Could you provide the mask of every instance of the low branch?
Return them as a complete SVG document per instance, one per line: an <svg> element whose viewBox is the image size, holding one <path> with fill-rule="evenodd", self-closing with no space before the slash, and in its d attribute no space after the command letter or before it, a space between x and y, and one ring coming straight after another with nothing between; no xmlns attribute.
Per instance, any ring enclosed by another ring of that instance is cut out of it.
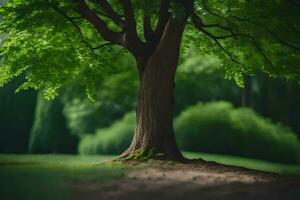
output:
<svg viewBox="0 0 300 200"><path fill-rule="evenodd" d="M126 23L125 31L130 38L136 40L137 38L136 22L135 20L134 11L132 5L131 0L121 0L121 5L122 3L123 10L125 17L125 25Z"/></svg>
<svg viewBox="0 0 300 200"><path fill-rule="evenodd" d="M219 40L224 39L235 37L245 37L251 40L252 43L256 49L259 53L270 66L274 67L274 66L268 57L264 52L262 48L258 43L254 37L248 34L240 33L234 33L234 31L228 27L220 24L209 24L207 25L202 23L201 26L202 24L200 31L204 32L205 34L209 36L220 46ZM278 36L276 34L266 27L261 25L254 22L250 19L245 19L234 16L229 16L238 19L236 20L245 21L254 25L257 25L264 29L264 30L272 36L272 38L283 45L296 50L300 51L300 47L298 47L294 45L289 43ZM229 35L221 36L214 36L210 33L208 31L204 30L206 28L219 28L229 32L230 33ZM232 22L227 18L221 15L216 14L216 13L209 9L208 5L207 5L205 0L203 0L203 4L206 11L210 14L214 16L222 19L228 23L229 24ZM197 23L200 24L201 21L199 17L194 14L192 17L193 24L197 27ZM229 56L228 51L227 52L225 51ZM233 58L230 55L231 59ZM249 2L247 3L251 3L253 2ZM264 16L260 16L258 17L262 17Z"/></svg>
<svg viewBox="0 0 300 200"><path fill-rule="evenodd" d="M205 27L205 26L202 21L200 17L199 17L193 10L190 14L192 21L192 22L197 29L202 32L204 27Z"/></svg>
<svg viewBox="0 0 300 200"><path fill-rule="evenodd" d="M234 58L228 50L223 47L219 40L224 39L235 37L245 37L251 40L253 44L257 50L265 60L270 66L274 67L274 65L272 63L263 51L263 50L255 39L255 38L250 35L242 33L235 33L228 28L224 26L220 25L213 25L224 29L227 30L232 33L230 35L222 36L215 36L203 28L205 28L205 27L200 18L193 12L191 15L194 26L201 32L213 39L216 44L225 52L232 61L239 64L243 64Z"/></svg>
<svg viewBox="0 0 300 200"><path fill-rule="evenodd" d="M99 49L105 46L112 45L115 43L108 42L106 43L104 43L100 45L95 47L92 47L90 48L94 50Z"/></svg>
<svg viewBox="0 0 300 200"><path fill-rule="evenodd" d="M233 37L245 37L251 40L253 44L257 50L260 54L270 66L275 67L272 63L268 57L264 52L262 48L258 43L254 37L250 35L242 33L235 33L230 35L224 36L215 36L211 35L211 37L215 40L225 39Z"/></svg>
<svg viewBox="0 0 300 200"><path fill-rule="evenodd" d="M159 15L155 30L155 33L160 39L163 33L167 23L171 15L169 11L170 5L170 0L161 0L161 3L159 11Z"/></svg>
<svg viewBox="0 0 300 200"><path fill-rule="evenodd" d="M120 27L120 28L124 28L125 24L125 23L120 17L113 9L110 4L109 4L107 0L97 0L96 2L100 5L106 14L107 18L108 17Z"/></svg>
<svg viewBox="0 0 300 200"><path fill-rule="evenodd" d="M227 55L233 62L240 64L242 64L242 63L235 59L231 53L224 47L222 45L215 36L214 36L209 32L204 29L205 25L202 22L201 18L197 16L197 15L194 11L190 13L191 18L194 25L199 31L204 33L206 35L210 37Z"/></svg>
<svg viewBox="0 0 300 200"><path fill-rule="evenodd" d="M290 48L300 51L300 47L298 47L294 45L287 42L278 36L267 27L262 25L255 22L250 19L241 18L237 16L231 15L229 16L233 18L234 18L240 21L244 21L249 23L260 27L270 34L272 37L272 38L276 40L283 45L284 45Z"/></svg>
<svg viewBox="0 0 300 200"><path fill-rule="evenodd" d="M216 13L211 10L208 6L206 0L202 0L202 5L203 3L204 8L209 14L218 18L222 19L228 23L226 24L231 24L231 23L227 18Z"/></svg>
<svg viewBox="0 0 300 200"><path fill-rule="evenodd" d="M145 38L147 42L149 42L153 41L154 37L155 37L154 35L154 31L152 30L151 23L151 19L149 15L144 15L143 18L143 26L144 38Z"/></svg>
<svg viewBox="0 0 300 200"><path fill-rule="evenodd" d="M219 42L217 38L210 33L204 29L205 26L202 21L200 17L193 11L190 14L192 21L192 22L197 29L201 32L208 36L212 39L213 39L216 44L223 50L232 61L239 64L243 64L242 63L235 59L227 49L223 47L221 43Z"/></svg>
<svg viewBox="0 0 300 200"><path fill-rule="evenodd" d="M70 22L73 26L78 32L80 34L81 40L80 42L84 43L87 47L93 50L98 49L102 47L108 45L113 43L105 43L96 47L94 47L91 45L90 45L88 41L86 41L80 27L74 22L74 18L70 17L71 16L69 16L63 11L61 9L54 5L52 5L53 9L59 13ZM79 19L77 18L75 18L75 19Z"/></svg>
<svg viewBox="0 0 300 200"><path fill-rule="evenodd" d="M112 43L118 44L124 46L125 44L124 37L123 33L117 32L115 32L109 29L106 24L98 15L88 8L87 4L86 4L85 0L80 0L77 8L76 11L80 14L88 21L93 25L103 38L103 39Z"/></svg>
<svg viewBox="0 0 300 200"><path fill-rule="evenodd" d="M231 60L232 61L238 64L245 65L243 64L239 61L235 59L233 55L224 47L222 45L218 40L217 38L207 31L206 30L202 30L202 32L208 36L212 39L213 39L216 44L224 51Z"/></svg>
<svg viewBox="0 0 300 200"><path fill-rule="evenodd" d="M289 43L278 36L273 32L265 26L264 26L252 21L251 19L257 17L263 18L264 17L268 17L264 15L257 16L253 16L247 19L238 17L239 16L230 15L229 17L242 21L247 22L260 27L262 28L271 35L273 39L274 39L283 45L296 50L300 51L300 47L298 47L294 45ZM229 24L232 22L227 18L223 16L217 14L208 8L208 6L206 2L206 0L204 0L202 1L205 9L210 14L224 20ZM233 33L233 31L229 28L225 26L217 24L214 24L210 25L203 25L208 28L215 27L217 27L230 32L231 33L230 38ZM218 39L223 39L228 37L229 36L224 36L222 37L215 37ZM249 3L253 3L254 2L246 1ZM293 0L289 1L287 1L291 3L292 1ZM293 3L295 3L294 1Z"/></svg>
<svg viewBox="0 0 300 200"><path fill-rule="evenodd" d="M125 44L127 48L136 58L139 57L144 56L144 55L147 50L147 45L143 42L141 40L138 36L137 32L135 15L134 14L134 10L132 6L131 0L122 0L120 1L122 6L125 18L125 24L124 31L125 35L124 40L125 38Z"/></svg>

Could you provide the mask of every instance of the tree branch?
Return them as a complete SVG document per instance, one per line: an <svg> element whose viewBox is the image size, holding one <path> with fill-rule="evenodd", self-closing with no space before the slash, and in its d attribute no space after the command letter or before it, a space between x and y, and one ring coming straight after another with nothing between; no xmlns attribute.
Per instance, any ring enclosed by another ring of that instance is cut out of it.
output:
<svg viewBox="0 0 300 200"><path fill-rule="evenodd" d="M204 29L205 26L202 21L200 17L193 11L190 14L192 21L192 22L197 29L201 32L208 36L212 39L213 39L216 44L223 50L232 61L239 64L243 64L234 58L232 54L224 47L222 45L215 36L214 36L209 32Z"/></svg>
<svg viewBox="0 0 300 200"><path fill-rule="evenodd" d="M245 65L243 64L239 61L235 59L233 55L224 47L222 45L218 40L217 38L207 31L206 30L202 30L202 32L208 36L212 39L213 39L216 44L223 50L232 61L238 64Z"/></svg>
<svg viewBox="0 0 300 200"><path fill-rule="evenodd" d="M300 51L300 47L298 47L294 45L287 42L281 38L273 32L267 27L260 24L254 22L250 19L246 19L238 17L239 16L230 15L230 17L234 18L240 21L244 21L254 25L259 26L267 32L276 40L283 45L284 45L290 48Z"/></svg>
<svg viewBox="0 0 300 200"><path fill-rule="evenodd" d="M247 19L241 18L237 16L232 15L228 16L236 19L240 21L244 21L250 23L254 25L258 25L271 35L273 39L277 40L281 44L293 49L300 51L300 47L298 47L294 45L289 43L278 36L273 32L265 26L259 24L252 21L251 18L258 17L267 17L262 15L260 16L253 16ZM218 39L222 39L233 36L234 35L233 31L229 28L228 27L217 24L212 24L214 25L203 25L208 28L215 27L221 28L231 33L231 35L227 36L219 37L215 37ZM227 18L223 16L217 14L210 10L207 5L206 0L201 1L203 2L204 7L207 11L210 14L224 20L229 24L232 22ZM293 0L286 0L290 3L298 5L297 3L293 2ZM248 3L252 3L253 5L253 2L247 1Z"/></svg>
<svg viewBox="0 0 300 200"><path fill-rule="evenodd" d="M263 51L262 49L254 38L250 35L242 33L233 33L233 31L226 27L221 25L213 25L210 27L215 26L222 28L232 33L230 35L222 36L215 36L213 35L209 32L204 29L205 25L204 25L199 17L193 12L192 14L191 12L192 21L195 26L198 30L202 32L208 36L212 39L213 39L216 44L224 51L233 62L244 65L242 63L235 59L227 49L225 49L219 41L220 39L224 39L232 37L237 37L241 36L246 37L252 41L257 50L262 56L270 66L275 67Z"/></svg>
<svg viewBox="0 0 300 200"><path fill-rule="evenodd" d="M205 26L202 21L200 17L199 17L193 10L190 14L192 21L192 22L196 28L200 31L203 31L204 26Z"/></svg>
<svg viewBox="0 0 300 200"><path fill-rule="evenodd" d="M125 23L120 17L113 9L110 4L109 4L107 0L97 0L97 2L102 8L109 18L115 22L115 24L117 24L120 28L124 28L125 24Z"/></svg>
<svg viewBox="0 0 300 200"><path fill-rule="evenodd" d="M138 57L145 56L146 50L147 52L147 47L145 43L141 41L137 34L136 25L136 20L134 15L134 11L132 5L131 0L121 0L121 4L123 8L123 10L125 17L125 25L124 29L125 35L125 43L127 48L136 58Z"/></svg>
<svg viewBox="0 0 300 200"><path fill-rule="evenodd" d="M123 10L125 17L125 22L126 28L125 26L125 31L130 39L132 39L136 40L137 38L136 22L135 20L134 11L132 5L131 0L121 0L121 5L122 3Z"/></svg>
<svg viewBox="0 0 300 200"><path fill-rule="evenodd" d="M235 33L230 35L224 36L214 36L208 32L204 30L203 32L210 36L213 40L217 41L221 39L226 39L232 37L238 37L240 36L245 37L251 40L251 41L259 53L269 65L275 68L275 67L272 63L268 57L264 52L262 48L255 39L255 38L250 35L242 33Z"/></svg>
<svg viewBox="0 0 300 200"><path fill-rule="evenodd" d="M166 25L170 17L170 11L169 13L170 4L170 0L161 0L160 10L159 11L159 15L155 30L155 33L160 39L164 31Z"/></svg>
<svg viewBox="0 0 300 200"><path fill-rule="evenodd" d="M94 47L89 47L93 50L99 49L105 46L112 45L115 43L108 42L106 43L104 43L98 46Z"/></svg>
<svg viewBox="0 0 300 200"><path fill-rule="evenodd" d="M144 38L145 38L147 42L152 42L155 36L154 35L154 31L152 30L151 23L151 19L149 15L144 15L143 18L143 26Z"/></svg>
<svg viewBox="0 0 300 200"><path fill-rule="evenodd" d="M106 24L97 14L90 10L85 2L85 0L80 0L77 8L76 11L80 14L93 25L103 38L104 40L117 44L124 46L125 44L124 37L123 33L117 32L115 32L109 29Z"/></svg>
<svg viewBox="0 0 300 200"><path fill-rule="evenodd" d="M108 42L110 43L105 43L96 47L94 47L87 42L89 41L86 41L80 27L74 22L74 19L78 19L77 17L75 18L69 17L66 13L56 6L54 5L52 5L53 9L59 13L70 22L73 26L78 32L80 34L81 40L80 42L84 43L87 47L93 50L98 49L102 47L108 45L113 43Z"/></svg>
<svg viewBox="0 0 300 200"><path fill-rule="evenodd" d="M230 24L231 23L226 17L219 15L211 10L208 6L206 0L202 0L202 4L203 4L205 10L211 15L219 18L222 19L228 23L226 24Z"/></svg>
<svg viewBox="0 0 300 200"><path fill-rule="evenodd" d="M194 13L192 17L193 24L197 27L198 25L198 29L203 32L207 35L209 36L222 48L220 43L218 42L219 40L234 37L245 37L251 40L252 43L256 49L259 53L270 66L274 67L274 66L268 57L264 52L262 48L258 43L254 37L248 34L240 33L234 33L234 31L228 27L224 26L220 24L210 24L206 25L202 23L200 18ZM258 25L271 35L274 39L283 45L284 45L290 48L300 51L300 47L294 46L296 45L291 44L277 36L276 34L266 27L259 24L255 23L249 19L245 19L234 16L229 16L237 19L241 21L245 21L254 25ZM220 36L215 36L203 29L208 28L214 28L212 27L219 28L220 28L231 33L230 35ZM223 16L219 15L215 13L211 10L208 7L205 0L202 0L205 10L210 14L214 16L222 19L228 23L229 24L232 22L227 18ZM225 51L231 59L232 61L232 56L230 56L228 50L227 52ZM248 2L251 3L253 2ZM259 16L262 17L264 16Z"/></svg>

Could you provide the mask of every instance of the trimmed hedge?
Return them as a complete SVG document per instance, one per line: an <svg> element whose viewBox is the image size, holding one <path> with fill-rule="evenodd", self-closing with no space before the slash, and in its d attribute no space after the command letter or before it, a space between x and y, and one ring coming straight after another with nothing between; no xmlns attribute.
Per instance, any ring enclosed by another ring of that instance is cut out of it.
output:
<svg viewBox="0 0 300 200"><path fill-rule="evenodd" d="M262 117L257 114L250 109L244 108L235 109L230 103L221 101L204 104L200 103L196 105L191 106L181 113L175 120L175 129L177 142L182 150L189 151L195 151L228 154L242 156L278 162L293 163L299 163L300 159L300 144L295 134L291 132L289 128L285 127L280 124L274 124L269 120Z"/></svg>
<svg viewBox="0 0 300 200"><path fill-rule="evenodd" d="M122 119L114 123L109 128L98 129L94 135L85 135L81 140L79 146L79 153L82 154L120 154L128 148L130 143L132 139L133 134L135 125L135 112L130 112L125 115Z"/></svg>
<svg viewBox="0 0 300 200"><path fill-rule="evenodd" d="M189 107L184 111L175 119L174 124L177 142L181 149L185 151L203 152L225 154L235 155L254 158L267 160L276 162L293 163L300 163L300 144L297 139L295 134L290 131L290 129L279 124L274 124L269 120L258 115L250 109L244 108L234 108L230 103L221 101L204 104L200 103ZM109 128L98 129L94 135L88 135L83 137L79 145L79 154L118 154L123 152L130 144L135 126L135 114L132 112L127 114L120 120L116 122Z"/></svg>

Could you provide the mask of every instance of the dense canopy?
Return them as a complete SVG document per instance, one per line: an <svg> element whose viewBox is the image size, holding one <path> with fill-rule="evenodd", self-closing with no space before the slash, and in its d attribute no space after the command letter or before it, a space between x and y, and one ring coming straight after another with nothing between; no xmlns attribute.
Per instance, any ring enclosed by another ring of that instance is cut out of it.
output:
<svg viewBox="0 0 300 200"><path fill-rule="evenodd" d="M257 70L261 70L273 76L281 76L300 81L300 4L295 0L272 0L268 1L254 0L190 0L186 1L180 0L84 0L11 0L2 2L0 10L1 20L0 29L3 40L1 46L0 87L22 73L26 73L26 78L19 89L35 88L43 90L46 97L51 98L58 94L58 90L68 83L76 81L83 87L89 96L93 98L93 93L99 81L106 76L118 72L122 66L117 66L117 60L128 53L135 57L138 65L139 54L155 49L162 35L166 24L166 20L170 15L176 20L180 20L185 17L189 17L182 44L182 52L192 43L196 44L199 54L215 54L221 59L226 70L226 77L235 79L238 84L242 85L242 74L251 74Z"/></svg>

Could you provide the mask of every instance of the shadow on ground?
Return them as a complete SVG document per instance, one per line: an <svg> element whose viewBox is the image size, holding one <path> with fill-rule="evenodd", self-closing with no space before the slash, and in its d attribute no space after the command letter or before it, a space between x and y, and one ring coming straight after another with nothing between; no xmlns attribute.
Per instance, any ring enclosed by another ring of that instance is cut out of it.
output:
<svg viewBox="0 0 300 200"><path fill-rule="evenodd" d="M241 168L210 164L208 165L196 164L198 165L183 165L175 168L166 166L153 167L147 168L137 168L131 171L126 178L120 180L107 183L78 182L71 184L78 199L97 200L95 199L124 200L154 200L178 199L193 200L260 200L300 200L300 177L282 176L270 173L266 173L253 170L248 170Z"/></svg>

